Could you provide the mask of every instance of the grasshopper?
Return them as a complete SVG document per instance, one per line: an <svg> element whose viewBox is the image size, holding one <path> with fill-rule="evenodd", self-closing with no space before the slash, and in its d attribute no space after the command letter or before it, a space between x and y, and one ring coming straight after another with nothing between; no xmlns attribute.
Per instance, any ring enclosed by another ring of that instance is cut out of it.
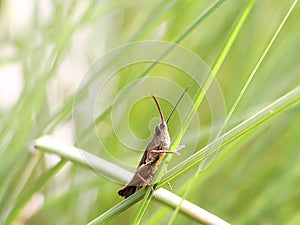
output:
<svg viewBox="0 0 300 225"><path fill-rule="evenodd" d="M189 85L179 98L166 121L165 121L159 104L155 96L151 95L155 102L159 112L160 116L161 122L156 126L154 136L152 140L148 145L132 178L126 186L122 189L118 191L119 195L126 198L143 188L148 186L152 189L152 194L154 197L154 188L151 183L154 178L159 167L166 153L176 154L179 155L178 149L179 150L185 146L178 146L174 152L168 150L170 146L170 138L167 125L173 113L186 92L190 87Z"/></svg>

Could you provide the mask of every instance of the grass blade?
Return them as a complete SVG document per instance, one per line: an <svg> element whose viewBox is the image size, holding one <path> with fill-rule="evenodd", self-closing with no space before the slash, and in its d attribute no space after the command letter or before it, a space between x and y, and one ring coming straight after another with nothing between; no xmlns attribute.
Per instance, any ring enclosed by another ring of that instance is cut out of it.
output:
<svg viewBox="0 0 300 225"><path fill-rule="evenodd" d="M160 187L176 177L177 176L216 152L221 147L223 147L231 143L243 135L250 131L254 129L259 125L266 122L275 116L291 107L296 104L300 102L300 85L294 89L258 112L227 132L211 143L179 164L170 170L163 176L162 181L157 185ZM217 144L222 140L221 146Z"/></svg>

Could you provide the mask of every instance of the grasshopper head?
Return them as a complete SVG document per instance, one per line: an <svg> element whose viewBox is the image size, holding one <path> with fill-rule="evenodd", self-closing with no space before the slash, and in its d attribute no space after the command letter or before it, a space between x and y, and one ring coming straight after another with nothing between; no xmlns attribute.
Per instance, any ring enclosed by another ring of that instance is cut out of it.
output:
<svg viewBox="0 0 300 225"><path fill-rule="evenodd" d="M157 142L161 142L160 143L164 149L168 149L170 145L170 138L167 125L165 121L161 121L159 125L156 126L155 131L155 136L157 140Z"/></svg>
<svg viewBox="0 0 300 225"><path fill-rule="evenodd" d="M170 138L167 124L176 108L183 97L184 95L190 87L189 85L184 91L179 98L177 102L173 108L169 116L165 122L159 103L153 94L152 97L154 100L157 106L160 116L161 120L160 124L156 126L155 130L155 134L153 139L151 143L149 144L148 148L151 149L155 149L159 146L160 146L164 149L168 149L170 145Z"/></svg>

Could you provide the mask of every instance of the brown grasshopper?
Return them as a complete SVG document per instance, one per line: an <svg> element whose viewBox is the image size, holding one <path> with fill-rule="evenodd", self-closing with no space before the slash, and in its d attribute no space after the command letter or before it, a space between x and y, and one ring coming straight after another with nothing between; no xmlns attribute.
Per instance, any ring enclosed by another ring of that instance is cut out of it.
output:
<svg viewBox="0 0 300 225"><path fill-rule="evenodd" d="M155 96L153 94L152 96L157 106L160 116L161 120L160 124L156 126L154 136L152 140L148 145L137 168L137 169L130 182L122 189L118 191L119 195L126 198L133 194L137 191L147 186L151 188L153 196L154 194L154 189L151 183L162 161L165 154L168 153L180 155L177 151L183 148L185 146L178 146L174 152L168 151L170 144L170 138L167 125L173 113L186 92L190 87L189 85L182 94L175 105L166 121L165 121L159 104Z"/></svg>

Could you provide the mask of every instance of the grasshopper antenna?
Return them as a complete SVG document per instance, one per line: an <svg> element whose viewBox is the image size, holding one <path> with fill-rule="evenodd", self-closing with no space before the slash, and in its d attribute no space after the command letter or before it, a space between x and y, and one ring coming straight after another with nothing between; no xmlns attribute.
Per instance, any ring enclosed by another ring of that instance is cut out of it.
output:
<svg viewBox="0 0 300 225"><path fill-rule="evenodd" d="M154 100L156 104L160 115L161 121L162 123L164 120L164 118L159 104L155 96L151 94L151 95Z"/></svg>
<svg viewBox="0 0 300 225"><path fill-rule="evenodd" d="M169 116L166 121L166 124L168 124L168 122L173 114L175 110L185 94L191 86L190 84L188 87L187 85L187 87L184 91L179 98L177 102L173 108Z"/></svg>

